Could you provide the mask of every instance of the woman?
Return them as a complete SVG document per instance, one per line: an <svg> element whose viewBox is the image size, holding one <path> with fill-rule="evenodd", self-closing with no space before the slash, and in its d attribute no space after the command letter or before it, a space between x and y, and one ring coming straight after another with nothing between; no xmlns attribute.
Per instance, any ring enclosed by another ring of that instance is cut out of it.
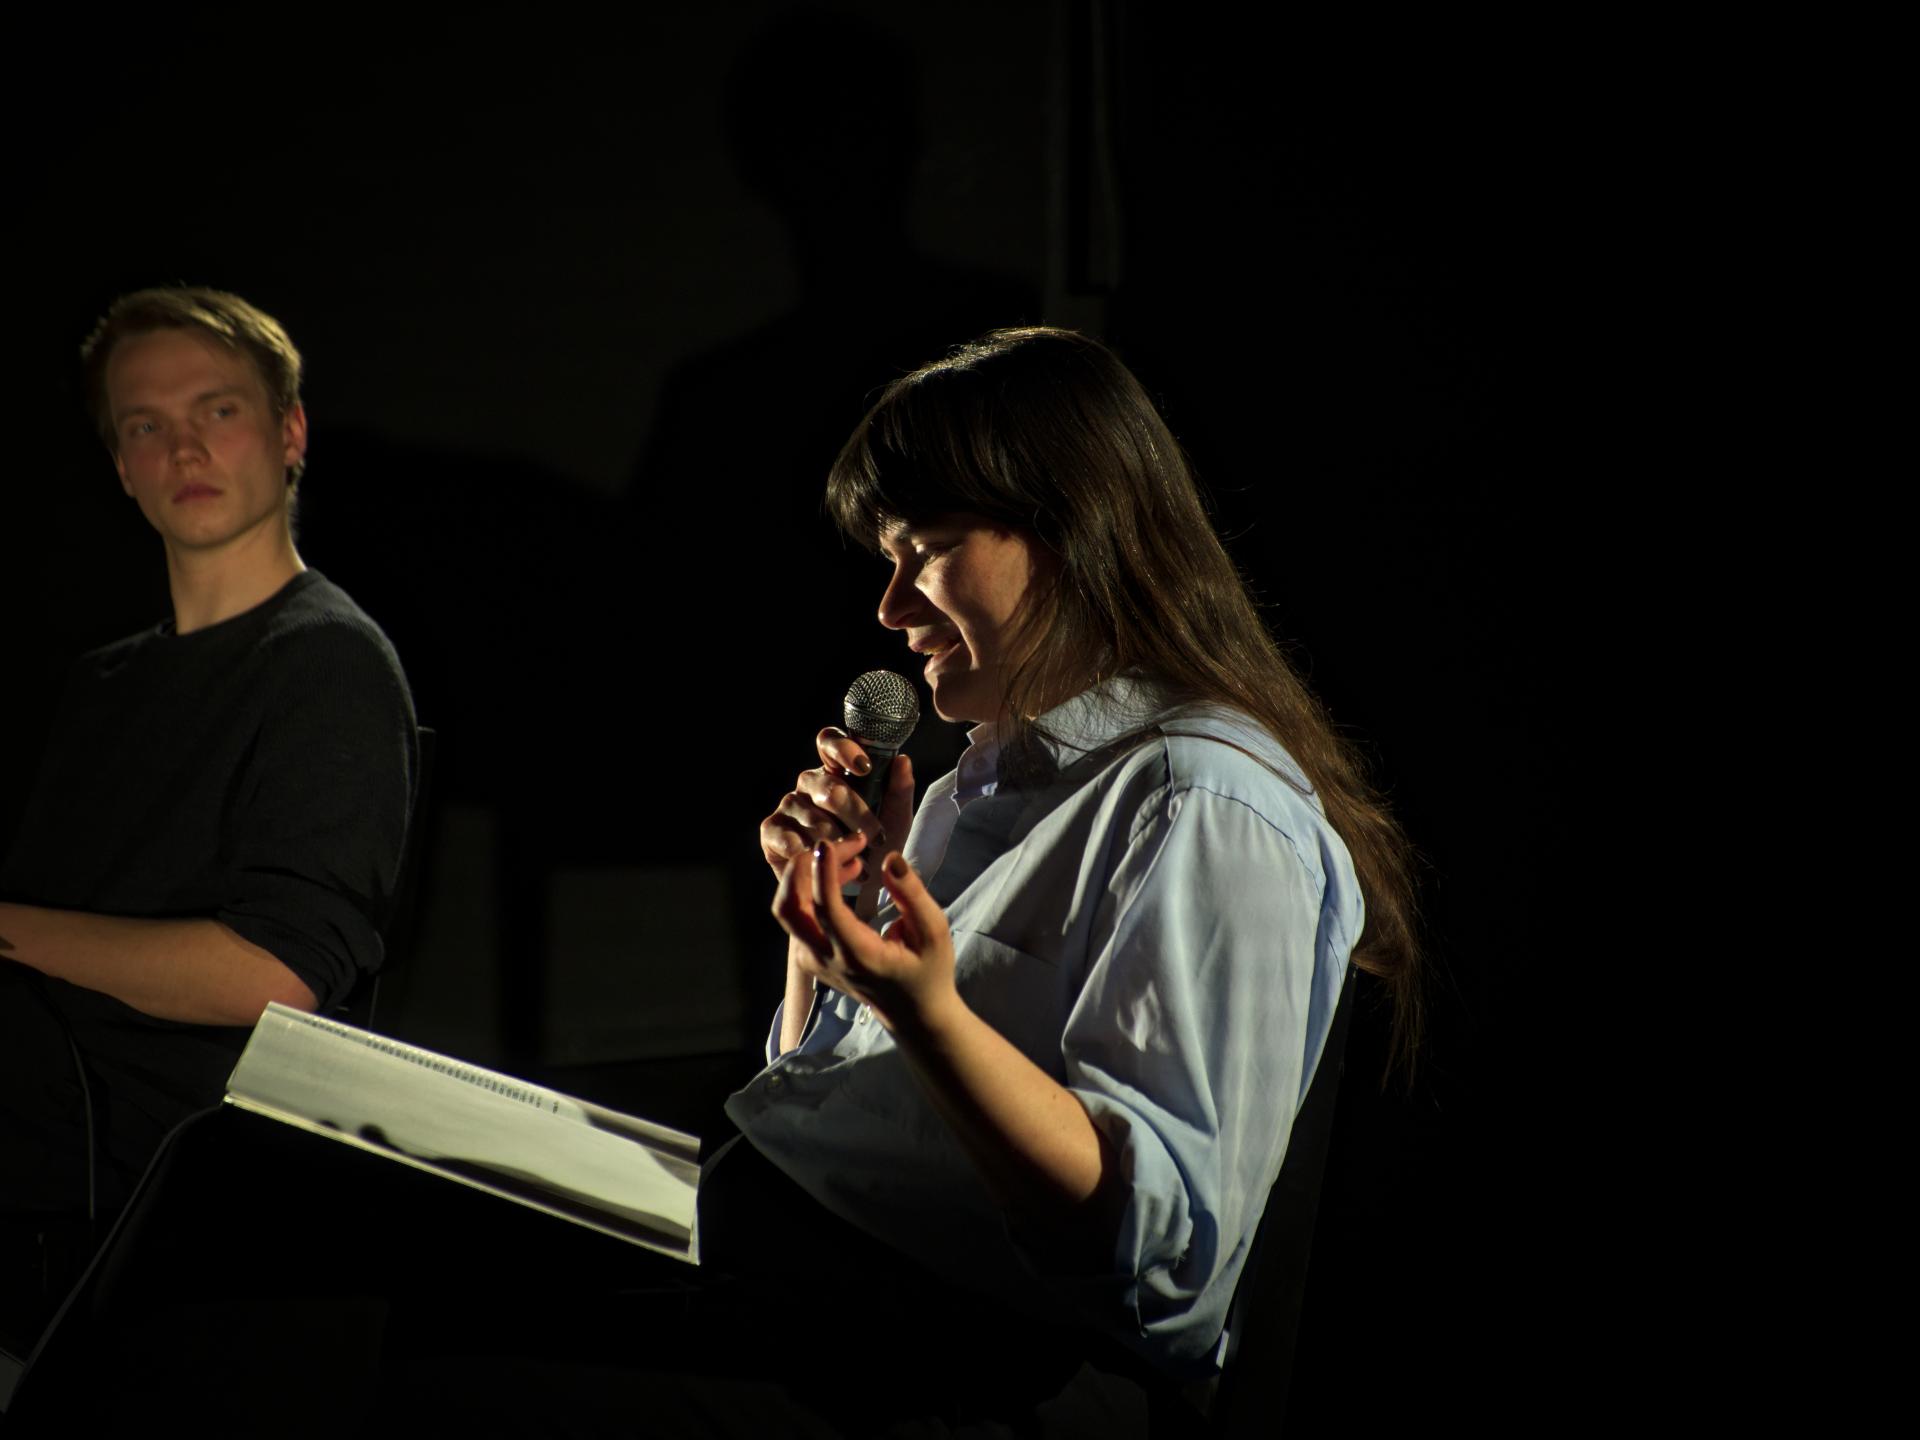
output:
<svg viewBox="0 0 1920 1440"><path fill-rule="evenodd" d="M779 878L774 913L790 936L787 990L767 1070L728 1106L752 1144L834 1212L954 1280L1079 1317L1116 1335L1169 1375L1202 1377L1218 1364L1228 1305L1352 958L1393 993L1397 1053L1410 1058L1418 1033L1418 973L1406 844L1357 762L1272 641L1209 523L1180 450L1134 377L1103 347L1071 332L1040 328L998 331L890 385L848 442L828 481L836 521L893 564L878 616L920 655L939 715L974 724L967 753L913 811L911 766L896 758L878 817L844 783L869 767L857 743L823 731L819 759L760 828L763 852ZM873 928L856 919L839 890L877 859L887 899Z"/></svg>

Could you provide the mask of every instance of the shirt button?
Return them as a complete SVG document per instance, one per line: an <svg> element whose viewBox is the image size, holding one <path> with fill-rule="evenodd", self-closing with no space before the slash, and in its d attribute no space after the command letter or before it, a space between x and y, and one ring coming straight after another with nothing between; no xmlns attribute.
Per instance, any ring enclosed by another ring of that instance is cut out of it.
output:
<svg viewBox="0 0 1920 1440"><path fill-rule="evenodd" d="M856 1017L856 1023L861 1024L865 1024L869 1021L870 1012L869 1008L863 1004L859 1010Z"/></svg>
<svg viewBox="0 0 1920 1440"><path fill-rule="evenodd" d="M783 1092L786 1087L786 1078L784 1074L776 1073L768 1078L766 1088L770 1095L777 1095Z"/></svg>

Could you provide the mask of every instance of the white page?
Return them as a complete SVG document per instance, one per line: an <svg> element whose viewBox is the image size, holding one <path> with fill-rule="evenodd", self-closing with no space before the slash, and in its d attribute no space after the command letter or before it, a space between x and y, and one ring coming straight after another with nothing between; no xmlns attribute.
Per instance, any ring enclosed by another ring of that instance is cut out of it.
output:
<svg viewBox="0 0 1920 1440"><path fill-rule="evenodd" d="M618 1214L691 1232L694 1222L696 1169L688 1161L664 1161L645 1145L591 1124L581 1103L555 1092L272 1004L263 1016L228 1086L235 1099L321 1125L422 1161L482 1166L587 1200ZM692 1137L676 1137L698 1153Z"/></svg>

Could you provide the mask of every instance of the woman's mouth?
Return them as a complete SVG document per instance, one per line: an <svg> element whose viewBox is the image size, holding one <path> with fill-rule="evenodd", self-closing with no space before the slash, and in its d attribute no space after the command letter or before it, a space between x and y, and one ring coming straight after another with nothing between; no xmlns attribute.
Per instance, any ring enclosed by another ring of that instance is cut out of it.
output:
<svg viewBox="0 0 1920 1440"><path fill-rule="evenodd" d="M951 637L938 642L923 652L925 656L925 670L930 673L940 662L960 649L960 643L958 637Z"/></svg>

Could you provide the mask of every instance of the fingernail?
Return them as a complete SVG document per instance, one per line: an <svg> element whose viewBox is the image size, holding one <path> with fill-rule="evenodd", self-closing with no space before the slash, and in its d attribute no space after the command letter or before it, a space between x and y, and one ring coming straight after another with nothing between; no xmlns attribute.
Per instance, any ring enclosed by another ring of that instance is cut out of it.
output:
<svg viewBox="0 0 1920 1440"><path fill-rule="evenodd" d="M884 867L888 873L897 878L902 878L906 875L908 867L902 856L896 853L888 858Z"/></svg>
<svg viewBox="0 0 1920 1440"><path fill-rule="evenodd" d="M851 768L854 774L865 775L871 770L871 762L864 754L856 757Z"/></svg>

